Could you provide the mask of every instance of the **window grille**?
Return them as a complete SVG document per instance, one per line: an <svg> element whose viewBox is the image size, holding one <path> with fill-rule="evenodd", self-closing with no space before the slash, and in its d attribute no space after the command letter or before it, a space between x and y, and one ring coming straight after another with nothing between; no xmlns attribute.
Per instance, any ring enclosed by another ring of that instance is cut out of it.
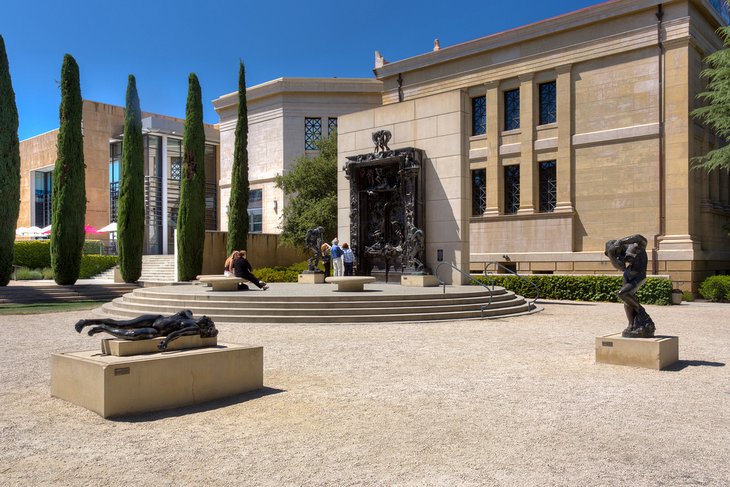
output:
<svg viewBox="0 0 730 487"><path fill-rule="evenodd" d="M486 169L472 170L472 214L475 216L479 216L483 215L486 209L486 201L487 197L486 186Z"/></svg>
<svg viewBox="0 0 730 487"><path fill-rule="evenodd" d="M486 134L486 96L482 96L478 97L472 98L472 136L481 135Z"/></svg>
<svg viewBox="0 0 730 487"><path fill-rule="evenodd" d="M305 150L318 150L317 144L321 139L322 131L321 122L321 118L311 118L307 117L305 120Z"/></svg>
<svg viewBox="0 0 730 487"><path fill-rule="evenodd" d="M548 124L556 122L556 85L555 80L551 82L543 83L539 85L539 103L540 107L539 120L540 125Z"/></svg>
<svg viewBox="0 0 730 487"><path fill-rule="evenodd" d="M557 200L556 162L555 160L540 163L539 173L540 181L539 192L540 201L539 212L553 212L556 206Z"/></svg>
<svg viewBox="0 0 730 487"><path fill-rule="evenodd" d="M520 128L520 93L518 88L504 92L504 130L506 131Z"/></svg>
<svg viewBox="0 0 730 487"><path fill-rule="evenodd" d="M504 166L505 208L505 214L514 214L520 209L520 166L517 165Z"/></svg>

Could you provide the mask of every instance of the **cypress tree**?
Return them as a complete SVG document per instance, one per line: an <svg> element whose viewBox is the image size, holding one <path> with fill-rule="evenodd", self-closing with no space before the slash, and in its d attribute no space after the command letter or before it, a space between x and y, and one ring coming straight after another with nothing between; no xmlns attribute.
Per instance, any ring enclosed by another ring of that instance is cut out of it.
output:
<svg viewBox="0 0 730 487"><path fill-rule="evenodd" d="M129 75L126 96L126 101L122 155L121 182L119 197L118 228L118 257L121 275L124 281L129 283L137 281L141 277L144 236L144 200L141 196L144 192L144 150L140 104L136 86L136 81L134 75Z"/></svg>
<svg viewBox="0 0 730 487"><path fill-rule="evenodd" d="M85 237L84 224L86 211L85 168L83 150L82 119L82 101L79 78L79 68L74 58L66 53L61 72L61 82L60 126L57 142L57 157L53 177L52 202L51 263L56 283L63 285L75 283L79 276L81 257Z"/></svg>
<svg viewBox="0 0 730 487"><path fill-rule="evenodd" d="M18 128L19 123L14 91L12 85L3 37L0 35L0 203L0 286L6 286L10 279L14 256L15 227L18 221L20 198L20 156L19 151Z"/></svg>
<svg viewBox="0 0 730 487"><path fill-rule="evenodd" d="M178 265L178 278L183 281L193 280L201 273L203 260L203 249L205 234L204 220L205 206L205 180L204 161L205 139L200 85L196 74L190 73L189 80L183 146L183 172L180 191L180 204L177 223Z"/></svg>
<svg viewBox="0 0 730 487"><path fill-rule="evenodd" d="M227 252L229 256L234 250L246 249L249 224L248 209L249 190L248 169L248 154L247 150L248 132L247 105L244 63L240 60L238 86L238 116L235 134L234 151L231 179L231 190L229 203Z"/></svg>

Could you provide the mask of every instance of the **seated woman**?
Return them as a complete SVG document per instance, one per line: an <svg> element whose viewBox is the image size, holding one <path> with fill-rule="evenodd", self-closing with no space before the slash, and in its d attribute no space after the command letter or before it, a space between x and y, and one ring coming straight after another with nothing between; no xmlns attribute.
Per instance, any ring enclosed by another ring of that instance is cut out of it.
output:
<svg viewBox="0 0 730 487"><path fill-rule="evenodd" d="M251 282L264 291L270 288L265 282L259 280L252 272L252 267L247 258L247 253L245 249L238 252L238 257L234 260L233 265L234 273L235 277L243 278Z"/></svg>
<svg viewBox="0 0 730 487"><path fill-rule="evenodd" d="M171 316L155 315L142 315L131 320L93 319L80 320L75 325L75 329L79 334L86 326L94 326L88 332L89 336L104 332L121 339L130 340L141 340L162 337L166 337L158 346L159 351L164 351L170 342L181 336L190 335L198 335L204 338L217 336L218 332L212 320L206 316L195 319L191 310L183 310Z"/></svg>
<svg viewBox="0 0 730 487"><path fill-rule="evenodd" d="M224 270L223 274L226 278L227 277L233 276L233 262L234 262L236 258L238 258L239 253L238 251L234 251L226 260L224 264Z"/></svg>

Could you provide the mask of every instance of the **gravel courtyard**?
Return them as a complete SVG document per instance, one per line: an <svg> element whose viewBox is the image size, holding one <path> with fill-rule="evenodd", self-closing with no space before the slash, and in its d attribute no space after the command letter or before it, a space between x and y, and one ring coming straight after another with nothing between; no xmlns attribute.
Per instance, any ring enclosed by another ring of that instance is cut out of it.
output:
<svg viewBox="0 0 730 487"><path fill-rule="evenodd" d="M4 346L0 360L0 485L436 485L729 485L730 477L730 306L696 302L672 307L647 307L661 335L680 335L680 363L670 372L594 364L594 337L623 329L623 306L614 304L547 302L542 313L508 319L429 323L332 325L218 325L221 341L265 346L264 391L199 406L107 421L84 409L49 396L50 353L97 348L100 339L74 333L72 324L94 312L0 317L0 337Z"/></svg>

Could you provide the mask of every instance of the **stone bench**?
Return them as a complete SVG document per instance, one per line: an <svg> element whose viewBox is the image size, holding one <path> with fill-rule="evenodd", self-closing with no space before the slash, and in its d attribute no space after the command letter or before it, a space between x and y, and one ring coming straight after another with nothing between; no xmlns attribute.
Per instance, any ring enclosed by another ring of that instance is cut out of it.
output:
<svg viewBox="0 0 730 487"><path fill-rule="evenodd" d="M339 276L335 277L326 277L325 282L338 285L337 291L354 292L359 292L364 291L364 284L375 282L375 277L365 276Z"/></svg>
<svg viewBox="0 0 730 487"><path fill-rule="evenodd" d="M238 290L238 284L248 282L245 278L229 277L218 275L201 275L197 277L198 282L205 284L209 284L213 291L234 291Z"/></svg>

